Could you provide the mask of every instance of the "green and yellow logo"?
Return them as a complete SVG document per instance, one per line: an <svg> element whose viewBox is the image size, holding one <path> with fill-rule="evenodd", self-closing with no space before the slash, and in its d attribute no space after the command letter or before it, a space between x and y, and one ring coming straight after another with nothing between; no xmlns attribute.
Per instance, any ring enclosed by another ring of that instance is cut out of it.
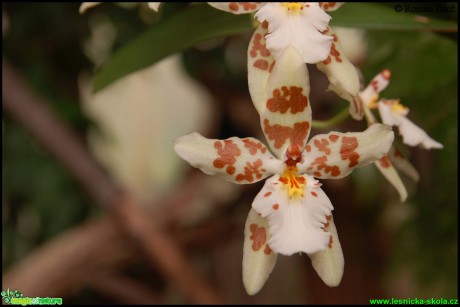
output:
<svg viewBox="0 0 460 307"><path fill-rule="evenodd" d="M5 291L1 291L2 300L3 300L5 304L26 306L27 305L62 305L62 298L50 298L48 297L44 298L38 297L32 298L28 297L24 297L22 293L17 290L10 290L9 288Z"/></svg>

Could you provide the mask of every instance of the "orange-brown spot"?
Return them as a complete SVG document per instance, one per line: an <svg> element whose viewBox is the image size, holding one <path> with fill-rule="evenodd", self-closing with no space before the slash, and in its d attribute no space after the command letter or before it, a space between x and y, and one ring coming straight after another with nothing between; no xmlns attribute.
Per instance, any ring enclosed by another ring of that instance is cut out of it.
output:
<svg viewBox="0 0 460 307"><path fill-rule="evenodd" d="M263 123L264 123L264 131L268 136L269 140L274 140L274 147L278 149L279 149L283 146L286 141L290 136L292 129L291 127L283 126L277 124L273 125L269 125L269 123L268 119L265 119Z"/></svg>
<svg viewBox="0 0 460 307"><path fill-rule="evenodd" d="M254 175L256 179L258 179L262 178L262 174L260 170L259 169L263 164L262 160L260 159L259 159L257 160L251 164L250 162L246 162L246 166L244 168L244 174L238 174L235 179L239 182L245 180L249 182L253 182L254 180Z"/></svg>
<svg viewBox="0 0 460 307"><path fill-rule="evenodd" d="M239 5L235 2L230 2L229 5L230 10L235 11L235 12L239 10Z"/></svg>
<svg viewBox="0 0 460 307"><path fill-rule="evenodd" d="M269 24L268 23L267 21L263 21L262 24L262 28L267 29L268 29Z"/></svg>
<svg viewBox="0 0 460 307"><path fill-rule="evenodd" d="M391 71L388 69L384 69L382 72L382 76L385 80L389 80L391 77Z"/></svg>
<svg viewBox="0 0 460 307"><path fill-rule="evenodd" d="M331 234L330 239L328 245L329 248L331 249L333 246L333 237Z"/></svg>
<svg viewBox="0 0 460 307"><path fill-rule="evenodd" d="M403 160L404 156L399 150L395 148L394 155L396 157L402 158Z"/></svg>
<svg viewBox="0 0 460 307"><path fill-rule="evenodd" d="M308 98L302 94L303 88L294 86L286 87L288 86L282 86L281 89L273 89L273 97L269 99L266 104L267 108L272 112L279 112L283 114L287 112L290 109L291 114L295 114L303 111L308 105Z"/></svg>
<svg viewBox="0 0 460 307"><path fill-rule="evenodd" d="M334 61L341 63L342 61L341 57L339 56L341 55L339 51L336 48L336 46L335 41L336 43L338 39L336 35L337 34L333 34L333 41L331 46L331 50L329 55L326 60L323 61L323 64L327 65L331 63L333 58L336 60Z"/></svg>
<svg viewBox="0 0 460 307"><path fill-rule="evenodd" d="M235 172L235 168L232 166L236 161L236 157L240 155L241 151L235 143L231 140L225 140L223 141L216 141L214 144L214 148L217 149L217 153L219 157L213 161L213 166L217 168L223 168L227 165L226 171L230 176Z"/></svg>
<svg viewBox="0 0 460 307"><path fill-rule="evenodd" d="M260 59L256 60L253 64L253 66L262 70L268 70L269 68L269 64L267 60L263 59Z"/></svg>
<svg viewBox="0 0 460 307"><path fill-rule="evenodd" d="M306 145L306 149L305 147L306 152L310 152L311 150L311 146L310 145Z"/></svg>
<svg viewBox="0 0 460 307"><path fill-rule="evenodd" d="M257 154L257 151L260 150L263 155L267 150L265 146L262 143L253 141L249 139L243 139L244 145L247 149L248 148L250 154L253 155Z"/></svg>
<svg viewBox="0 0 460 307"><path fill-rule="evenodd" d="M327 11L329 9L335 7L336 3L337 2L319 2L319 5L322 9Z"/></svg>
<svg viewBox="0 0 460 307"><path fill-rule="evenodd" d="M391 163L387 155L384 156L380 159L378 160L380 164L383 168L389 168L391 165Z"/></svg>
<svg viewBox="0 0 460 307"><path fill-rule="evenodd" d="M378 84L379 86L379 80L377 79L375 79L371 81L371 86L373 87L374 91L378 91L379 87Z"/></svg>
<svg viewBox="0 0 460 307"><path fill-rule="evenodd" d="M357 166L358 162L360 156L355 150L359 145L356 137L345 137L345 135L342 139L342 142L340 150L341 158L343 160L347 160L348 158L349 162L350 160L349 167Z"/></svg>
<svg viewBox="0 0 460 307"><path fill-rule="evenodd" d="M254 37L252 47L249 53L251 57L255 58L257 55L258 52L259 54L259 55L263 57L267 57L271 55L269 50L266 47L265 42L262 42L262 36L260 33L256 33Z"/></svg>
<svg viewBox="0 0 460 307"><path fill-rule="evenodd" d="M285 184L286 184L290 181L288 179L284 177L281 177L280 176L279 181Z"/></svg>
<svg viewBox="0 0 460 307"><path fill-rule="evenodd" d="M268 244L267 244L264 249L264 253L267 255L269 255L271 253L271 249Z"/></svg>
<svg viewBox="0 0 460 307"><path fill-rule="evenodd" d="M339 137L340 136L332 134L327 137L333 142L336 142Z"/></svg>
<svg viewBox="0 0 460 307"><path fill-rule="evenodd" d="M232 175L235 173L236 169L234 166L228 166L226 170L227 174Z"/></svg>
<svg viewBox="0 0 460 307"><path fill-rule="evenodd" d="M310 124L307 120L303 122L297 123L294 124L294 128L291 134L290 138L291 144L296 144L300 146L302 148L304 144L310 129Z"/></svg>
<svg viewBox="0 0 460 307"><path fill-rule="evenodd" d="M273 192L268 192L264 194L264 197L269 197L272 193Z"/></svg>
<svg viewBox="0 0 460 307"><path fill-rule="evenodd" d="M250 227L251 234L250 239L253 240L252 248L254 251L258 251L265 243L266 239L266 231L264 227L259 227L255 224L251 224Z"/></svg>
<svg viewBox="0 0 460 307"><path fill-rule="evenodd" d="M332 220L332 215L327 215L326 218L327 222L324 224L323 229L323 230L327 232L329 231L330 223Z"/></svg>
<svg viewBox="0 0 460 307"><path fill-rule="evenodd" d="M328 155L331 153L331 149L328 147L329 143L330 142L326 139L324 138L322 139L316 139L314 140L314 144L318 149L320 152L324 152L327 156Z"/></svg>
<svg viewBox="0 0 460 307"><path fill-rule="evenodd" d="M311 193L312 196L317 197L317 193L313 191Z"/></svg>
<svg viewBox="0 0 460 307"><path fill-rule="evenodd" d="M319 171L324 170L324 174L331 174L331 176L336 177L340 175L341 173L340 169L337 165L333 165L331 166L326 163L328 159L327 160L327 156L323 155L324 156L318 157L310 164L309 170L314 169L312 168L316 165L317 172L313 172L315 177L320 177L321 173L317 171Z"/></svg>
<svg viewBox="0 0 460 307"><path fill-rule="evenodd" d="M279 208L279 204L275 204L271 207L275 210L278 210Z"/></svg>

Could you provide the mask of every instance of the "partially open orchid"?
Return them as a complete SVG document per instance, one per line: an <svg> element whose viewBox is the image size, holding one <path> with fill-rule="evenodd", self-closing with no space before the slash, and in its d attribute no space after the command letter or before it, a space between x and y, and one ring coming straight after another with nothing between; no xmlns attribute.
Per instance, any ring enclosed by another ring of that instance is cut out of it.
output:
<svg viewBox="0 0 460 307"><path fill-rule="evenodd" d="M325 11L332 11L338 8L340 4L333 2L327 3L301 2L265 2L261 3L251 2L209 2L210 5L216 8L236 14L248 13L258 11L255 15L259 22L268 22L267 47L273 55L275 59L278 59L282 52L289 46L296 48L305 63L317 63L326 59L329 55L333 38L323 33L328 30L328 24L331 18Z"/></svg>
<svg viewBox="0 0 460 307"><path fill-rule="evenodd" d="M250 213L246 226L243 262L243 281L249 294L257 293L261 289L276 261L276 254L290 255L301 252L312 256L313 264L321 278L330 286L339 285L343 272L343 257L334 226L331 213L333 206L315 178L328 179L337 179L348 175L355 168L377 161L389 151L394 135L389 126L378 124L373 125L362 133L345 133L333 132L317 135L307 142L310 131L312 116L308 95L310 91L308 72L301 56L294 47L288 47L281 55L265 79L259 79L259 83L250 85L260 93L264 92L267 99L262 103L258 100L254 102L260 114L262 127L270 148L253 138L241 138L234 137L224 140L208 139L195 132L177 139L174 146L176 152L193 166L210 175L217 175L225 179L238 184L254 183L270 176L252 204L253 210L260 215ZM255 262L259 263L258 267L250 266Z"/></svg>
<svg viewBox="0 0 460 307"><path fill-rule="evenodd" d="M380 99L379 93L387 87L392 73L387 68L374 77L367 87L359 93L359 99L362 106L369 126L377 122L370 110L378 108L383 122L385 124L398 126L400 133L403 137L403 142L411 146L422 145L425 149L436 148L443 148L442 144L435 141L431 138L420 128L405 117L409 111L407 107L401 105L398 100L390 100ZM403 155L394 147L390 152L390 156L384 156L376 165L382 173L398 191L402 202L407 198L407 192L398 174L394 168L392 163L417 182L419 178L417 171Z"/></svg>

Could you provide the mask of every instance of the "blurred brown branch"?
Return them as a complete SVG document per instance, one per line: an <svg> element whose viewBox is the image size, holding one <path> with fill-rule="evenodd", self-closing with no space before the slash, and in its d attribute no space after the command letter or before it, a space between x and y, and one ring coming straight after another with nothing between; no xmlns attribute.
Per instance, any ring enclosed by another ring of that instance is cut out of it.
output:
<svg viewBox="0 0 460 307"><path fill-rule="evenodd" d="M160 229L154 220L141 211L140 207L121 191L94 160L89 152L69 126L55 117L44 101L35 95L24 80L7 61L3 59L2 77L3 108L19 123L48 151L60 162L86 191L94 199L101 205L110 209L122 229L141 246L153 264L194 303L217 303L221 301L215 290L198 275L169 236ZM5 286L9 286L8 272L3 280Z"/></svg>
<svg viewBox="0 0 460 307"><path fill-rule="evenodd" d="M134 253L129 249L129 245L112 219L105 216L105 218L84 224L62 234L56 238L47 242L5 273L2 280L6 286L13 289L19 289L30 297L40 296L45 297L59 297L66 295L73 294L80 289L85 280L97 271L111 270L133 257Z"/></svg>

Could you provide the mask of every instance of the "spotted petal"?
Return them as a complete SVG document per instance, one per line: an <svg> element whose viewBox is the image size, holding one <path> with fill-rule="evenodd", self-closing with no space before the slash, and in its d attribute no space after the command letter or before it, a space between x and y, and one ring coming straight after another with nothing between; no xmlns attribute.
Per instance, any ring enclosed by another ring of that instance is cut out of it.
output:
<svg viewBox="0 0 460 307"><path fill-rule="evenodd" d="M308 72L306 66L301 59L297 51L293 48L289 46L275 63L273 70L268 79L267 92L267 99L260 112L261 118L261 125L270 146L275 155L283 160L286 149L291 144L297 144L303 149L310 132L311 116L311 108L308 97L310 90Z"/></svg>
<svg viewBox="0 0 460 307"><path fill-rule="evenodd" d="M330 52L327 59L317 64L319 70L326 74L332 87L330 89L341 92L343 91L352 97L358 96L360 84L357 70L351 62L346 58L337 35L329 28L325 34L333 37L333 40ZM356 115L360 120L364 114L357 109L357 112L353 112L352 115ZM349 100L352 105L354 103L353 98ZM354 107L354 104L349 107Z"/></svg>
<svg viewBox="0 0 460 307"><path fill-rule="evenodd" d="M326 249L309 255L313 267L325 284L331 287L335 287L340 284L344 270L344 258L341 246L339 240L336 227L333 220L332 215L327 217L327 223L324 228L325 231L331 234L330 240Z"/></svg>
<svg viewBox="0 0 460 307"><path fill-rule="evenodd" d="M440 149L444 146L427 135L427 133L419 127L413 123L403 115L397 114L391 110L391 106L387 105L385 102L381 101L378 104L379 112L381 116L383 123L390 125L398 126L400 135L402 136L404 143L410 146L414 146L421 145L426 149L432 149L430 148Z"/></svg>
<svg viewBox="0 0 460 307"><path fill-rule="evenodd" d="M274 59L271 55L270 51L266 48L265 36L268 31L268 23L266 22L260 24L254 33L249 44L248 51L248 81L249 89L253 103L260 115L260 113L267 99L267 87L268 79L273 68L274 63Z"/></svg>
<svg viewBox="0 0 460 307"><path fill-rule="evenodd" d="M246 222L244 234L243 260L242 269L243 283L246 290L249 295L253 295L260 291L267 280L275 265L277 258L277 254L273 252L267 242L269 241L268 221L260 216L254 209L251 209Z"/></svg>
<svg viewBox="0 0 460 307"><path fill-rule="evenodd" d="M325 11L334 11L341 7L341 6L346 3L342 2L319 2L319 6Z"/></svg>
<svg viewBox="0 0 460 307"><path fill-rule="evenodd" d="M273 3L267 3L261 7L255 15L259 22L267 21L269 24L269 34L266 36L267 46L277 61L283 51L289 46L296 48L305 63L316 63L326 59L330 50L332 41L332 37L320 33L326 30L331 17L321 9L317 3L301 3L302 9L288 10L284 3L275 2Z"/></svg>
<svg viewBox="0 0 460 307"><path fill-rule="evenodd" d="M302 195L288 196L288 187L280 180L280 175L275 175L267 180L263 188L256 197L252 205L253 209L259 213L265 218L268 218L270 238L268 243L274 252L285 255L291 255L295 253L302 252L309 254L326 249L330 239L330 235L322 229L327 222L326 216L330 215L333 208L327 196L319 187L318 182L311 177L303 175L299 176L305 184L302 189Z"/></svg>
<svg viewBox="0 0 460 307"><path fill-rule="evenodd" d="M399 175L388 156L389 155L385 155L378 160L375 164L384 177L395 187L398 192L400 196L400 201L403 202L407 199L407 191Z"/></svg>
<svg viewBox="0 0 460 307"><path fill-rule="evenodd" d="M390 150L389 156L394 165L397 169L401 171L409 177L416 182L419 181L419 175L416 169L402 153L394 146L393 145L391 149Z"/></svg>
<svg viewBox="0 0 460 307"><path fill-rule="evenodd" d="M363 103L368 107L373 107L373 104L375 104L379 98L379 93L385 89L388 85L391 77L391 73L389 69L385 69L373 78L365 90L360 93L359 96Z"/></svg>
<svg viewBox="0 0 460 307"><path fill-rule="evenodd" d="M347 133L332 132L330 133L317 135L310 140L307 145L303 154L303 160L299 166L299 171L304 172L317 178L332 179L337 179L347 176L354 168L364 166L381 158L388 153L394 138L394 134L390 126L380 124L372 124L365 132Z"/></svg>
<svg viewBox="0 0 460 307"><path fill-rule="evenodd" d="M208 4L217 9L221 10L235 14L241 14L250 13L255 11L258 10L261 4L258 2L208 2Z"/></svg>
<svg viewBox="0 0 460 307"><path fill-rule="evenodd" d="M179 156L191 164L191 165L200 169L205 173L211 175L217 175L232 182L240 184L246 184L256 182L261 180L272 174L280 171L282 167L282 162L274 158L264 145L259 141L253 138L246 138L242 139L234 137L224 140L208 139L195 132L175 139L174 149Z"/></svg>

